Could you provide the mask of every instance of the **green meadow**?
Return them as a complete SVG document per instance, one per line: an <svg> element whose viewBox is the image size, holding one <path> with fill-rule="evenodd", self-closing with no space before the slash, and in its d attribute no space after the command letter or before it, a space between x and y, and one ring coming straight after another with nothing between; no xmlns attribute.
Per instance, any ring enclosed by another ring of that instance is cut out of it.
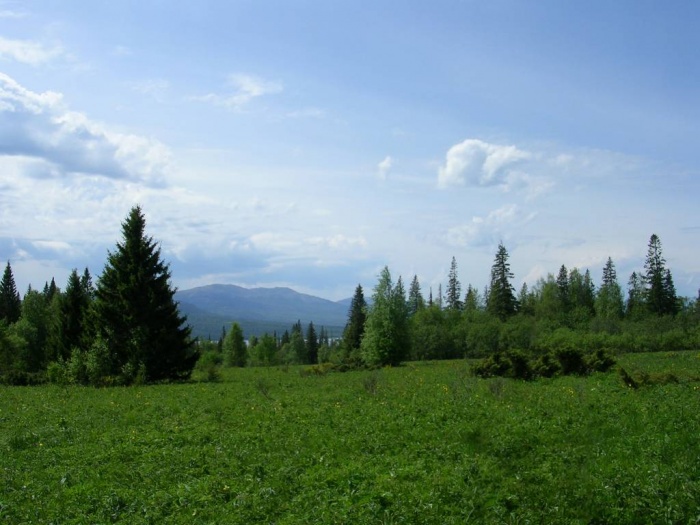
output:
<svg viewBox="0 0 700 525"><path fill-rule="evenodd" d="M409 363L401 367L341 373L306 367L225 369L218 382L205 382L203 376L186 383L99 389L88 387L0 387L0 524L148 524L455 523L697 523L700 518L700 353L692 352L621 355L618 363L635 381L637 388L627 386L618 370L586 377L565 377L527 382L498 378L480 379L470 376L467 361Z"/></svg>

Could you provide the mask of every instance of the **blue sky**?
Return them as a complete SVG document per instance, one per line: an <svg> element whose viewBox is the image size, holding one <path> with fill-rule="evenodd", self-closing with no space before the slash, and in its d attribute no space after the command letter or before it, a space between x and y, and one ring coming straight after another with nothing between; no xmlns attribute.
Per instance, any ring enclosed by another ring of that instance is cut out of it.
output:
<svg viewBox="0 0 700 525"><path fill-rule="evenodd" d="M0 257L11 262L18 287L41 286L53 277L63 286L71 269L88 267L96 277L120 235L120 224L136 202L144 208L149 234L159 241L180 289L211 283L231 283L246 286L285 286L331 299L350 297L359 282L370 292L383 265L408 282L416 274L426 295L444 282L454 255L461 283L484 287L499 240L508 248L516 287L558 271L560 265L590 270L596 281L608 256L613 258L623 287L632 271L641 271L650 234L657 233L680 294L695 297L700 284L700 218L695 205L700 188L700 5L696 2L433 1L377 1L77 2L0 0Z"/></svg>

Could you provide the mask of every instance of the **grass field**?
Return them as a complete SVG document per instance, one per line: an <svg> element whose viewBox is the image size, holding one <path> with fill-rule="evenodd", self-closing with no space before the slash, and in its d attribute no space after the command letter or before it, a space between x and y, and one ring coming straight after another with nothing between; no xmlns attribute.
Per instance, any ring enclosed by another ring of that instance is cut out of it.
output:
<svg viewBox="0 0 700 525"><path fill-rule="evenodd" d="M626 387L617 372L583 378L569 377L527 383L501 379L470 378L465 361L419 363L372 372L305 374L306 368L225 370L221 382L101 389L53 386L0 388L0 524L177 523L187 524L314 523L616 523L699 523L700 504L700 353L630 354L619 359L625 369L657 383L635 389Z"/></svg>

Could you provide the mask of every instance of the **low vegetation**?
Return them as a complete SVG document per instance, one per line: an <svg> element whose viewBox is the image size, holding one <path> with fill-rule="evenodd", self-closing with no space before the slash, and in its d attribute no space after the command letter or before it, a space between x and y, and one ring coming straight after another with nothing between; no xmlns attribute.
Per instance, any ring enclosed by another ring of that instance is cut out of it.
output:
<svg viewBox="0 0 700 525"><path fill-rule="evenodd" d="M31 388L0 387L0 469L4 480L0 501L0 523L127 523L131 524L368 523L694 523L700 507L700 416L696 406L700 389L700 354L692 352L621 355L617 372L526 381L473 377L466 361L427 362L370 371L332 373L322 367L223 368L218 382L207 382L207 369L195 370L191 383L102 389L45 385ZM635 381L635 388L626 383L622 371Z"/></svg>

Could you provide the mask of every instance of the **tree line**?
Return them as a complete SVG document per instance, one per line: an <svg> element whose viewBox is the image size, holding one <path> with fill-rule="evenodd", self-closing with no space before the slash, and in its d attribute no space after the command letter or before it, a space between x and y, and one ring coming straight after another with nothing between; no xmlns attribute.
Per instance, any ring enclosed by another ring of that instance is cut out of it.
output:
<svg viewBox="0 0 700 525"><path fill-rule="evenodd" d="M608 361L606 355L620 352L691 349L700 346L700 301L678 297L657 234L650 237L644 270L630 274L625 295L611 257L604 265L601 283L596 287L588 271L561 266L557 272L515 291L508 252L501 242L495 254L488 285L481 291L469 284L464 291L459 278L456 257L452 258L444 294L440 284L435 298L431 288L426 299L416 275L406 289L401 275L395 282L388 267L383 267L368 303L359 283L352 299L342 338L332 340L322 326L319 331L311 321L304 329L299 321L282 335L266 334L246 341L240 326L235 321L227 332L225 326L218 341L195 341L175 302L169 266L162 260L158 244L145 233L145 218L140 206L133 207L122 226L122 236L95 285L88 270L71 272L64 291L58 289L53 279L40 291L31 288L20 298L9 261L0 282L0 381L19 385L44 381L104 385L188 379L195 365L214 374L219 366L260 366L328 363L338 369L397 365L404 361L464 358L488 358L482 365L481 374L551 375L559 370L591 370Z"/></svg>
<svg viewBox="0 0 700 525"><path fill-rule="evenodd" d="M666 266L659 237L653 233L650 238L643 272L633 272L629 278L626 297L618 280L614 262L609 257L603 269L602 282L596 287L588 270L568 269L563 264L556 275L550 274L530 287L525 282L517 292L512 283L514 276L510 268L508 252L503 244L499 244L491 269L489 283L482 292L468 284L464 296L458 276L456 258L452 258L445 294L440 286L436 300L431 292L425 301L417 277L413 277L407 295L401 276L394 284L388 267L383 268L373 292L371 306L365 305L361 287L357 288L348 319L341 357L354 359L368 365L394 365L406 360L448 359L465 357L490 359L484 375L501 365L493 362L502 358L505 368L525 359L532 373L535 362L539 362L540 375L551 375L557 371L540 360L545 355L563 370L573 368L577 373L609 365L609 355L621 352L692 349L700 346L700 300L688 300L677 295L671 271Z"/></svg>

